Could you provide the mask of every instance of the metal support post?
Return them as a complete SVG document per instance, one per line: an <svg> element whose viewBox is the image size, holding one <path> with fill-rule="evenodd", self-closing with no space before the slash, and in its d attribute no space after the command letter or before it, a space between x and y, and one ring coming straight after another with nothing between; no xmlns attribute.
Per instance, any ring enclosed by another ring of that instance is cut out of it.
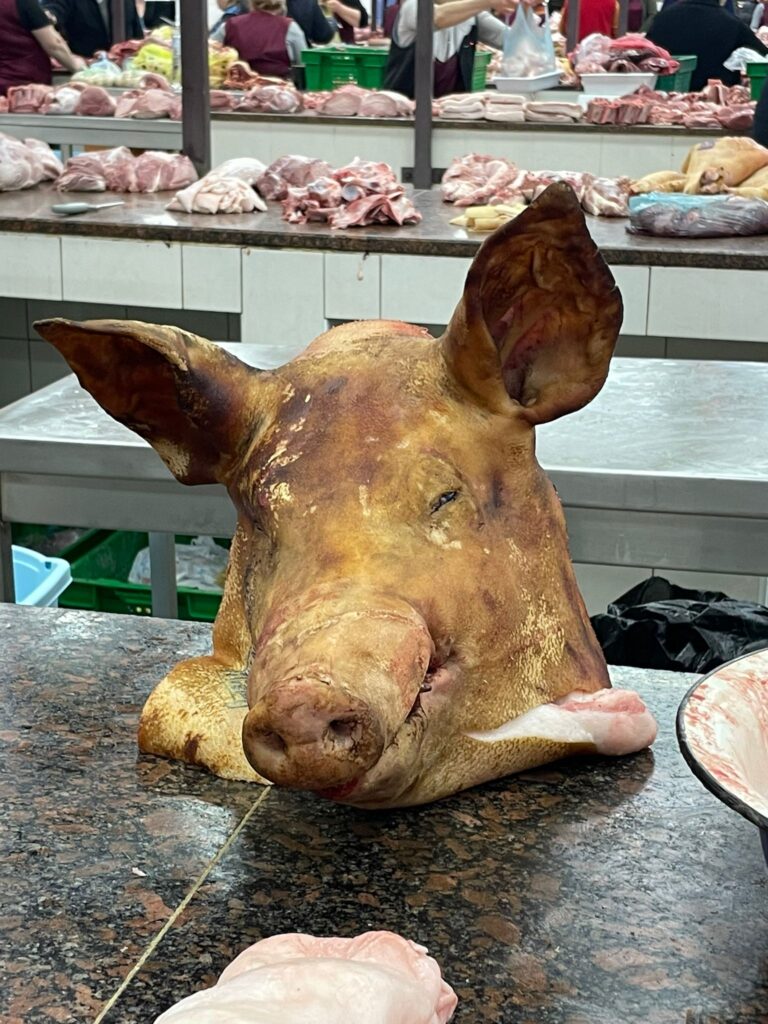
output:
<svg viewBox="0 0 768 1024"><path fill-rule="evenodd" d="M181 66L182 92L182 123L183 151L192 161L200 175L207 173L211 163L210 140L210 109L208 55L207 9L205 0L180 0Z"/></svg>
<svg viewBox="0 0 768 1024"><path fill-rule="evenodd" d="M433 0L418 0L416 41L415 46L415 103L414 144L414 187L418 189L430 189L432 185L432 109L433 85Z"/></svg>
<svg viewBox="0 0 768 1024"><path fill-rule="evenodd" d="M110 0L110 7L109 7L111 26L111 44L113 44L125 41L126 35L125 0Z"/></svg>
<svg viewBox="0 0 768 1024"><path fill-rule="evenodd" d="M151 575L152 616L167 618L178 618L178 600L176 580L175 541L174 533L149 532L149 544Z"/></svg>
<svg viewBox="0 0 768 1024"><path fill-rule="evenodd" d="M580 0L569 0L566 25L566 52L569 54L573 52L577 43L580 14Z"/></svg>
<svg viewBox="0 0 768 1024"><path fill-rule="evenodd" d="M619 12L618 35L621 37L628 33L629 0L619 0Z"/></svg>
<svg viewBox="0 0 768 1024"><path fill-rule="evenodd" d="M11 528L11 524L0 520L0 602L14 603L15 599L15 592L13 566Z"/></svg>

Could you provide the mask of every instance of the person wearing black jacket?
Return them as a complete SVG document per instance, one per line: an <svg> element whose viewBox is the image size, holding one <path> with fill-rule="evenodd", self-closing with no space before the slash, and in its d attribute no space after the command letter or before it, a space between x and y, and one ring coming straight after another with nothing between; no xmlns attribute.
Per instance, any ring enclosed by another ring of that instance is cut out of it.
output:
<svg viewBox="0 0 768 1024"><path fill-rule="evenodd" d="M44 0L43 6L53 18L57 28L67 40L71 49L74 53L87 58L92 56L96 51L108 51L114 42L111 24L110 0ZM125 0L125 34L127 39L142 39L145 34L133 0Z"/></svg>
<svg viewBox="0 0 768 1024"><path fill-rule="evenodd" d="M748 26L722 8L718 0L679 0L662 11L654 18L647 33L647 38L673 55L696 55L698 61L691 80L691 91L700 91L710 79L718 79L728 86L739 84L741 77L739 72L730 71L724 67L724 62L736 48L747 47L762 55L768 55L768 50Z"/></svg>
<svg viewBox="0 0 768 1024"><path fill-rule="evenodd" d="M764 85L755 110L752 139L768 149L768 88Z"/></svg>
<svg viewBox="0 0 768 1024"><path fill-rule="evenodd" d="M329 43L336 32L336 26L334 22L325 17L316 0L287 0L287 16L293 19L299 26L303 32L309 46Z"/></svg>

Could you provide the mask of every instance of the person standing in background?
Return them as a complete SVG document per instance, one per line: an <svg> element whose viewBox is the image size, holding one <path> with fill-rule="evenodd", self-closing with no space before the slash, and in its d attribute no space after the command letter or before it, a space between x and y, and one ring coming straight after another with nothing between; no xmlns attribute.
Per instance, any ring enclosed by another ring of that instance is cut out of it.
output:
<svg viewBox="0 0 768 1024"><path fill-rule="evenodd" d="M76 54L88 58L98 51L108 51L115 42L111 24L111 13L109 0L44 0L43 7L51 16L57 28L66 39L72 51ZM125 0L125 39L143 39L144 30L133 0Z"/></svg>
<svg viewBox="0 0 768 1024"><path fill-rule="evenodd" d="M300 63L302 50L306 49L306 40L299 26L287 16L284 0L251 0L251 12L227 19L213 38L238 51L240 58L249 64L253 71L267 76L272 75L289 78L292 66Z"/></svg>
<svg viewBox="0 0 768 1024"><path fill-rule="evenodd" d="M309 46L329 43L336 33L336 23L324 15L317 0L287 0L287 16L293 19L302 31Z"/></svg>
<svg viewBox="0 0 768 1024"><path fill-rule="evenodd" d="M746 25L724 9L717 0L677 0L672 6L662 10L653 20L647 33L647 38L673 55L696 55L697 65L692 75L690 90L694 92L701 90L710 79L718 79L728 86L740 84L741 74L724 68L724 62L738 47L747 47L762 55L768 55L768 50Z"/></svg>
<svg viewBox="0 0 768 1024"><path fill-rule="evenodd" d="M241 0L217 0L217 6L220 13L220 17L211 28L209 34L214 39L220 35L227 20L242 14L248 13L248 5Z"/></svg>
<svg viewBox="0 0 768 1024"><path fill-rule="evenodd" d="M581 0L579 7L579 20L576 43L580 43L586 37L595 33L614 38L618 35L619 15L619 5L617 0ZM569 7L568 0L565 0L562 9L560 24L560 33L567 36L568 11Z"/></svg>
<svg viewBox="0 0 768 1024"><path fill-rule="evenodd" d="M335 17L339 36L342 42L350 44L355 42L354 28L365 29L369 23L368 13L359 0L327 0L327 8Z"/></svg>
<svg viewBox="0 0 768 1024"><path fill-rule="evenodd" d="M85 61L73 53L60 34L53 26L38 0L0 0L0 96L5 96L11 86L33 83L40 84L52 84L51 58L55 59L68 70L73 72L85 67Z"/></svg>

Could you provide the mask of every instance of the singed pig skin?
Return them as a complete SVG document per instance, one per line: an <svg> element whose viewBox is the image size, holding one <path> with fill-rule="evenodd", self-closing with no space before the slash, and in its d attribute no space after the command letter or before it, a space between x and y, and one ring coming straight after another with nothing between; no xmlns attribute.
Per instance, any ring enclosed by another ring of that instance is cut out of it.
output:
<svg viewBox="0 0 768 1024"><path fill-rule="evenodd" d="M519 217L485 241L469 272L463 297L443 338L436 342L420 328L388 320L342 325L316 339L299 357L275 371L259 373L215 346L177 329L119 321L43 322L37 329L63 352L82 382L113 416L146 436L183 483L225 483L239 518L211 656L182 662L160 683L144 708L139 737L142 750L203 765L225 777L272 780L367 808L426 803L478 783L562 757L575 749L567 740L532 735L491 743L471 738L575 691L592 692L609 685L604 659L590 626L569 559L564 517L554 489L535 458L534 426L585 405L602 387L621 321L621 298L588 233L573 191L554 184ZM247 675L249 711L236 689Z"/></svg>

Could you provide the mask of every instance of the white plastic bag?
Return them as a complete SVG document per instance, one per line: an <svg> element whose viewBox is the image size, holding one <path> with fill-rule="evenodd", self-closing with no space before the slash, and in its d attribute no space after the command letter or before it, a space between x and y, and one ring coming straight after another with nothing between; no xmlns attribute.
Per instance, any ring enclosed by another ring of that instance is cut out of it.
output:
<svg viewBox="0 0 768 1024"><path fill-rule="evenodd" d="M229 552L209 537L200 536L195 538L188 544L175 544L177 586L218 592L222 592L222 584L227 565ZM143 585L151 585L151 575L149 549L144 547L136 555L128 577L128 582Z"/></svg>
<svg viewBox="0 0 768 1024"><path fill-rule="evenodd" d="M724 67L731 71L746 72L746 65L749 63L768 63L768 57L759 54L750 48L741 47L734 50L724 62Z"/></svg>
<svg viewBox="0 0 768 1024"><path fill-rule="evenodd" d="M557 71L558 67L551 34L548 23L540 24L529 5L519 4L513 24L505 29L501 67L501 75L505 77L527 78Z"/></svg>

